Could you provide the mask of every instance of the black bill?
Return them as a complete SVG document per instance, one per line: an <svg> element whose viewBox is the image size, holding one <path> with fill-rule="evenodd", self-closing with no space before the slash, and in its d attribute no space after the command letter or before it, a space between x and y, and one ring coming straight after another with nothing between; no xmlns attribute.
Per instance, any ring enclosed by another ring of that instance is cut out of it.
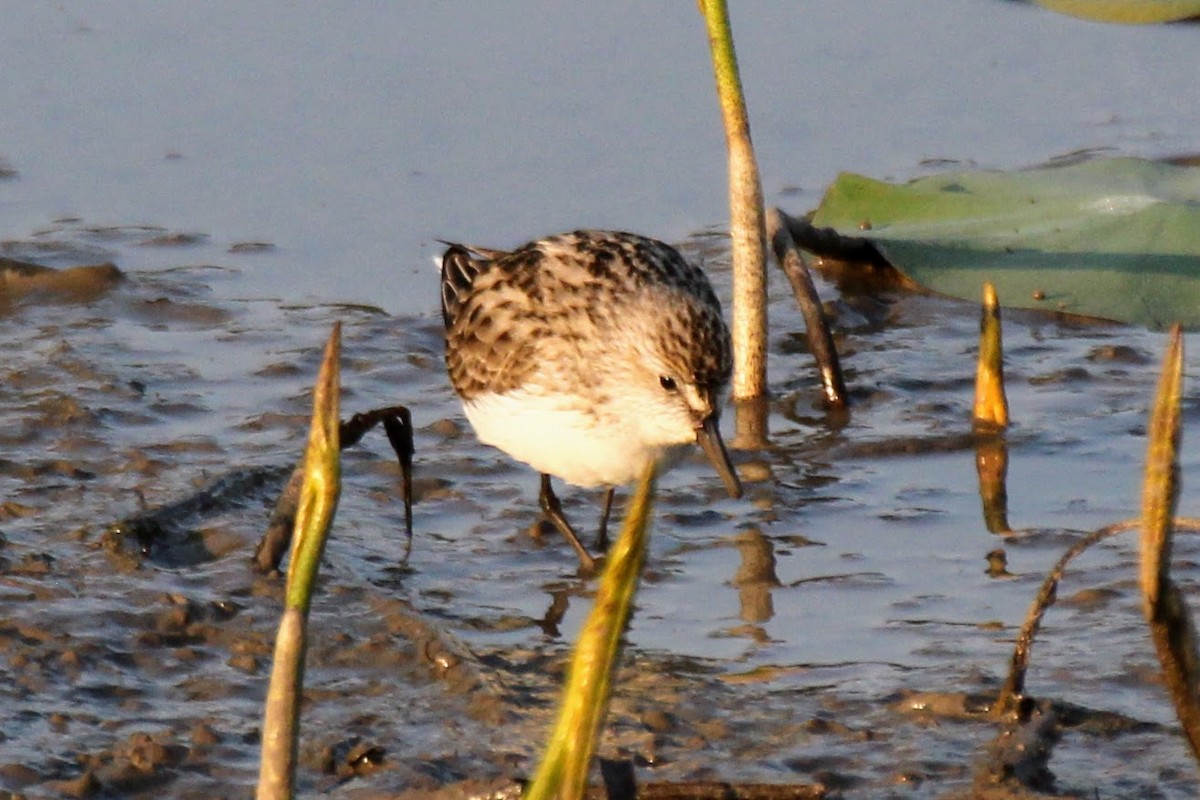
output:
<svg viewBox="0 0 1200 800"><path fill-rule="evenodd" d="M742 486L727 452L720 434L717 416L714 414L706 418L697 432L697 442L701 447L723 481L730 496L738 499L742 494Z"/></svg>

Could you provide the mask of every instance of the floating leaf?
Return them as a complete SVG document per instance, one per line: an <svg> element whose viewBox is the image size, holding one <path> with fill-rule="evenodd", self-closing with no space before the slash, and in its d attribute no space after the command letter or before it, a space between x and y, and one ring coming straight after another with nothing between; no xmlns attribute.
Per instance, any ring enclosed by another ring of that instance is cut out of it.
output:
<svg viewBox="0 0 1200 800"><path fill-rule="evenodd" d="M993 284L1007 306L1047 309L1163 328L1175 320L1190 328L1200 327L1200 168L1132 158L1115 158L1011 172L968 171L936 175L899 186L852 174L842 174L827 192L812 224L832 227L846 235L868 237L895 268L917 283L941 294L967 299L976 298L984 281Z"/></svg>
<svg viewBox="0 0 1200 800"><path fill-rule="evenodd" d="M1114 23L1141 24L1172 22L1200 16L1200 0L1034 0L1038 5L1057 12L1090 20Z"/></svg>

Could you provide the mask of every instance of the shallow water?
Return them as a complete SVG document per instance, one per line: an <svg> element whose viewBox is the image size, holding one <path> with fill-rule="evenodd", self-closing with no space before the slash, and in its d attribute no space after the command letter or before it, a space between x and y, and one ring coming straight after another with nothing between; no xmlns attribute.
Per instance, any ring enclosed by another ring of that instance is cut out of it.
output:
<svg viewBox="0 0 1200 800"><path fill-rule="evenodd" d="M159 269L165 263L214 263L242 270L221 296L281 298L288 302L368 302L392 313L421 314L435 308L436 294L426 269L441 237L500 247L583 226L631 229L674 241L727 218L725 157L704 30L693 3L614 2L582 9L541 0L495 5L456 0L423 7L298 8L283 2L248 7L228 0L184 7L102 1L85 5L18 4L9 11L0 41L11 55L0 97L0 158L20 179L0 182L0 237L23 239L62 216L80 216L91 225L152 225L201 237L175 257L144 247L122 253L122 267ZM1121 27L1081 22L1009 0L816 0L802 6L777 0L733 9L733 22L767 201L798 213L813 207L840 170L901 179L954 162L999 168L1025 167L1082 148L1151 156L1200 150L1200 107L1183 101L1197 65L1193 26ZM271 243L267 251L229 253L233 245Z"/></svg>
<svg viewBox="0 0 1200 800"><path fill-rule="evenodd" d="M702 34L691 5L514 14L450 4L437 11L321 14L291 7L266 20L220 4L181 10L23 7L0 37L31 64L28 80L6 81L3 148L16 177L0 182L4 254L58 266L114 260L129 280L86 303L33 296L0 312L0 651L0 788L33 796L102 793L118 796L246 796L256 776L258 724L281 585L248 569L271 498L205 521L168 563L142 564L101 544L108 523L187 495L233 468L288 464L301 450L319 351L333 321L343 321L343 412L407 402L417 427L416 535L407 563L396 463L381 433L346 454L344 492L314 607L302 787L370 797L467 778L529 773L550 719L563 658L587 608L591 585L574 578L575 556L554 537L532 541L537 476L474 442L443 375L431 239L450 235L500 245L579 224L630 227L676 241L705 261L722 297L729 297L725 242L709 232L724 215L724 168ZM1003 678L1016 629L1045 571L1080 532L1136 513L1146 417L1164 336L1119 326L1076 326L1032 316L1005 317L1010 406L1009 537L986 532L968 432L978 311L970 305L917 296L842 297L837 340L856 405L846 426L826 420L786 282L772 283L772 449L736 455L764 477L733 502L698 455L662 480L651 551L603 751L636 758L642 779L825 782L850 797L936 797L965 789L995 728L967 714L919 710L931 692L994 694ZM839 168L909 177L931 156L1009 167L1084 147L1153 155L1197 149L1195 108L1178 109L1178 90L1194 75L1194 28L1121 29L1080 23L1010 2L954 3L873 2L766 6L734 18L769 194L793 211L810 207ZM1061 790L1086 796L1193 797L1195 771L1160 684L1138 606L1131 536L1095 548L1068 577L1032 657L1031 694L1124 715L1135 723L1069 725L1050 763ZM1184 447L1182 514L1195 515L1195 456ZM570 491L566 509L587 528L598 497ZM1181 538L1179 581L1195 586L1196 543ZM989 575L989 553L1006 553L1008 574ZM1196 425L1194 392L1187 392L1184 422Z"/></svg>
<svg viewBox="0 0 1200 800"><path fill-rule="evenodd" d="M358 738L386 752L382 765L345 786L384 793L448 780L528 771L548 720L562 658L585 612L590 585L574 578L575 556L553 536L540 546L524 532L535 517L536 476L474 443L445 384L435 321L340 308L213 300L210 269L136 274L97 303L26 305L5 317L3 450L6 686L5 779L13 790L60 786L90 766L101 782L132 795L169 788L173 796L212 796L253 782L258 719L280 586L247 566L270 500L199 523L198 542L170 566L135 561L102 547L103 526L139 510L176 499L233 467L286 463L299 452L319 347L333 319L344 321L345 413L405 400L417 421L416 539L406 564L397 467L381 434L347 454L344 492L313 615L316 635L307 681L305 786L324 786L319 749ZM887 298L887 323L840 331L839 342L857 401L849 425L832 429L822 417L809 358L794 353L792 300L783 294L773 304L777 330L771 366L779 381L770 452L740 455L770 474L733 502L698 456L663 479L648 570L633 622L606 752L643 759L646 779L818 780L876 797L903 776L904 795L934 796L964 783L994 729L988 723L904 712L903 691L993 693L1004 676L1013 636L1044 572L1079 531L1128 517L1136 510L1145 414L1164 337L1116 326L1079 328L1027 317L1007 320L1010 400L1017 423L1010 434L1009 517L1018 533L1000 538L984 529L972 451L962 445L970 408L976 310L965 304L911 296ZM1158 680L1137 605L1133 540L1099 546L1068 579L1035 653L1030 692L1139 720L1136 764L1121 757L1133 737L1073 731L1051 765L1064 789L1158 786L1162 797L1190 795L1190 762ZM169 745L156 771L117 770L133 733L148 733ZM588 521L598 498L573 491L567 512ZM1192 585L1195 544L1183 538L1180 579ZM1009 575L988 576L988 554L1004 547ZM722 256L709 260L722 292L727 290ZM1185 453L1185 481L1196 460Z"/></svg>

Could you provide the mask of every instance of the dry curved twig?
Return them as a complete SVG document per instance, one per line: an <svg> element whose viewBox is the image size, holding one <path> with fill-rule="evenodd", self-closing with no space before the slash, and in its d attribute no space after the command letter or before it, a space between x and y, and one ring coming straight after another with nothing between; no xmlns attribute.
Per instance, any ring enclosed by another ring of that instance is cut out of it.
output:
<svg viewBox="0 0 1200 800"><path fill-rule="evenodd" d="M1070 547L1060 558L1045 579L1028 611L1015 645L1008 676L992 708L992 716L999 717L1014 713L1024 693L1025 678L1033 642L1039 631L1043 617L1056 598L1058 585L1061 581L1067 566L1075 557L1097 543L1120 533L1140 528L1141 522L1140 517L1121 521L1091 532ZM1200 518L1188 517L1176 517L1173 522L1175 530L1191 533L1200 533Z"/></svg>
<svg viewBox="0 0 1200 800"><path fill-rule="evenodd" d="M412 462L414 454L413 430L410 412L405 406L392 406L356 414L338 426L341 449L357 444L369 430L382 423L400 465L406 529L406 560L412 546L413 525L412 508ZM277 569L290 543L300 492L303 474L303 463L294 470L279 497L266 530L255 551L252 564L257 571L267 573Z"/></svg>

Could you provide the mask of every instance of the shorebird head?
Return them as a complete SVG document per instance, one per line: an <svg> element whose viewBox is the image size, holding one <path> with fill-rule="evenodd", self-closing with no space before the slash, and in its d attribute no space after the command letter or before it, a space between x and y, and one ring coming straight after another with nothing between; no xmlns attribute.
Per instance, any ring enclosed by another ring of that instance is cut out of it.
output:
<svg viewBox="0 0 1200 800"><path fill-rule="evenodd" d="M700 302L690 297L668 297L651 312L631 315L628 335L633 343L633 358L626 362L627 373L621 380L625 393L627 419L639 427L644 441L663 448L693 443L699 444L724 482L730 497L741 497L742 488L720 435L719 421L723 395L730 379L731 363L729 334L720 315L720 306ZM640 319L643 325L635 324L633 317Z"/></svg>

